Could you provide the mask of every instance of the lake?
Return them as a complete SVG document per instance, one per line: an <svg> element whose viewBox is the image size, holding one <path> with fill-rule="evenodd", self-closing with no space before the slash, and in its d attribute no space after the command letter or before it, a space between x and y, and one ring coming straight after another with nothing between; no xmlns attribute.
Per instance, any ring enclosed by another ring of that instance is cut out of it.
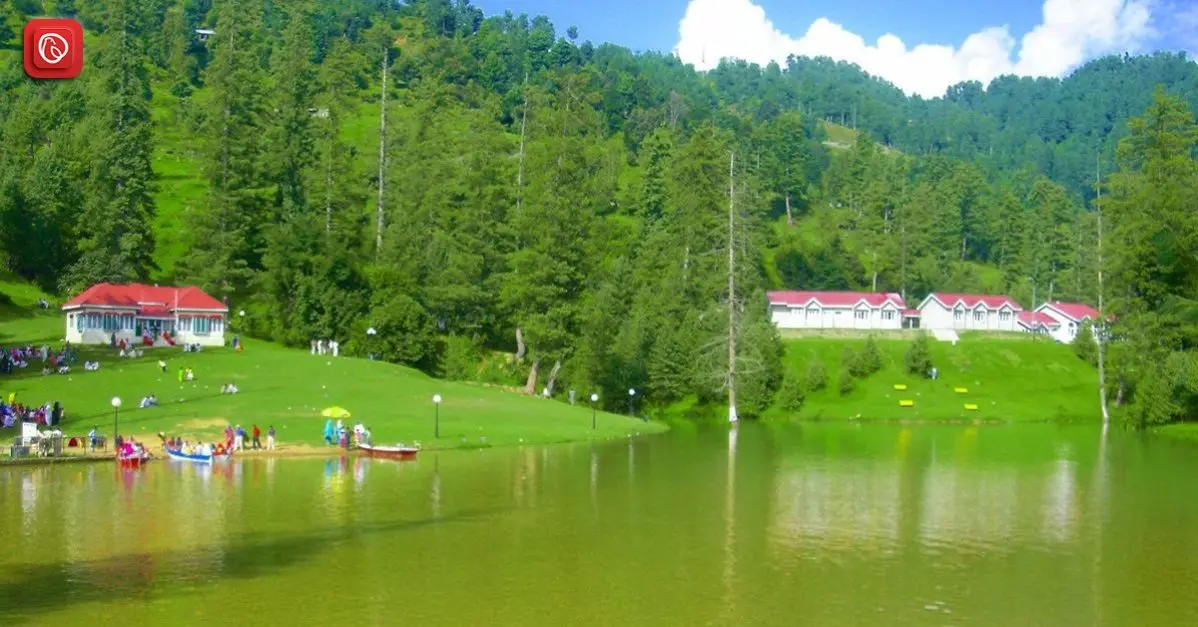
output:
<svg viewBox="0 0 1198 627"><path fill-rule="evenodd" d="M1198 625L1198 447L1111 429L1038 425L1001 427L823 424L743 425L736 429L684 426L667 435L610 443L423 454L417 463L362 459L245 459L209 468L161 460L139 470L118 470L110 463L0 468L0 625L49 624L310 624L725 625Z"/></svg>

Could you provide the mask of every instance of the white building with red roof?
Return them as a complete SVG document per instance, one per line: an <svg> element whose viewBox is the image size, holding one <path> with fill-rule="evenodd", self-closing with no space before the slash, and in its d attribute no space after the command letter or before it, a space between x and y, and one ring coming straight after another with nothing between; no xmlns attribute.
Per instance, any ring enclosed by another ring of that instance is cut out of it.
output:
<svg viewBox="0 0 1198 627"><path fill-rule="evenodd" d="M986 331L1015 331L1020 330L1017 324L1017 315L1024 310L1017 302L1007 296L996 296L968 294L933 293L927 296L919 307L921 328L932 330L942 330L965 331L973 330Z"/></svg>
<svg viewBox="0 0 1198 627"><path fill-rule="evenodd" d="M223 346L229 311L226 305L196 287L164 287L139 284L115 284L102 283L93 286L66 302L62 308L66 318L66 341L78 344L109 344L113 338L128 345L163 346L178 344L198 344L206 346Z"/></svg>
<svg viewBox="0 0 1198 627"><path fill-rule="evenodd" d="M903 328L905 302L899 294L891 293L829 291L772 291L767 293L772 320L779 329L839 329L894 330Z"/></svg>
<svg viewBox="0 0 1198 627"><path fill-rule="evenodd" d="M1075 339L1082 324L1087 322L1092 323L1099 319L1099 314L1093 307L1083 304L1054 301L1054 302L1045 303L1036 308L1035 312L1052 320L1058 324L1048 333L1056 340L1063 343L1071 343Z"/></svg>
<svg viewBox="0 0 1198 627"><path fill-rule="evenodd" d="M1022 311L1017 316L1017 322L1019 330L1026 332L1055 336L1060 327L1059 321L1045 314L1038 311Z"/></svg>

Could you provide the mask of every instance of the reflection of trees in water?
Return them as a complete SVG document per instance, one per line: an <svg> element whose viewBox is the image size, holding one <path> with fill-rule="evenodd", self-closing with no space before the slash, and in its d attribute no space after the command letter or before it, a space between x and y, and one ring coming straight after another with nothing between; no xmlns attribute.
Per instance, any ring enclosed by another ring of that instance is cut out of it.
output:
<svg viewBox="0 0 1198 627"><path fill-rule="evenodd" d="M0 586L0 624L11 625L31 620L44 613L61 611L79 604L145 599L151 595L186 595L198 592L197 587L227 580L249 580L271 575L309 561L346 540L364 536L412 531L438 522L431 519L353 525L319 532L280 537L270 533L249 533L237 535L227 543L160 552L139 552L86 561L59 561L12 568ZM447 517L440 522L460 522L487 516L491 512L473 511Z"/></svg>

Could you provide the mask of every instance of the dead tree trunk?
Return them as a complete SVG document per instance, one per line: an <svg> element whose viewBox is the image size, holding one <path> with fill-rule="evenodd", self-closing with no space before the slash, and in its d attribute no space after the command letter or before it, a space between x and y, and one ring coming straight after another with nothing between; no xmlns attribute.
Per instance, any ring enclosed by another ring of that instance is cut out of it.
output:
<svg viewBox="0 0 1198 627"><path fill-rule="evenodd" d="M538 376L539 360L535 360L532 364L528 375L524 389L524 393L528 395L535 395Z"/></svg>
<svg viewBox="0 0 1198 627"><path fill-rule="evenodd" d="M383 243L383 234L385 226L385 190L386 164L387 85L388 55L387 47L383 46L380 63L381 78L380 101L380 133L378 155L378 187L376 211L376 255L381 254Z"/></svg>
<svg viewBox="0 0 1198 627"><path fill-rule="evenodd" d="M556 360L548 378L547 387L550 396L553 396L556 380L562 367L562 363L560 359Z"/></svg>
<svg viewBox="0 0 1198 627"><path fill-rule="evenodd" d="M1101 162L1099 157L1096 165L1097 211L1097 268L1098 291L1097 300L1098 306L1097 335L1098 367L1100 407L1104 425L1109 424L1109 414L1106 395L1105 367L1105 344L1109 335L1106 331L1107 325L1104 310L1103 243L1103 220L1101 202L1101 194L1100 175ZM1120 390L1120 401L1122 397L1122 384Z"/></svg>
<svg viewBox="0 0 1198 627"><path fill-rule="evenodd" d="M516 357L517 361L521 361L524 359L526 352L526 346L524 341L522 328L518 327L516 329L517 352Z"/></svg>
<svg viewBox="0 0 1198 627"><path fill-rule="evenodd" d="M735 153L733 152L730 159L730 198L728 216L728 305L728 371L727 375L729 414L729 421L735 424L738 420L736 405L736 389L737 341L736 314L735 269L734 205L735 193L734 181Z"/></svg>
<svg viewBox="0 0 1198 627"><path fill-rule="evenodd" d="M788 192L785 196L785 204L787 219L787 225L793 227L794 225L794 221L791 204L791 197Z"/></svg>
<svg viewBox="0 0 1198 627"><path fill-rule="evenodd" d="M516 199L516 211L518 217L520 215L522 207L522 192L525 150L525 144L528 102L527 85L528 76L526 75L523 88L524 94L522 112L521 129L519 145Z"/></svg>

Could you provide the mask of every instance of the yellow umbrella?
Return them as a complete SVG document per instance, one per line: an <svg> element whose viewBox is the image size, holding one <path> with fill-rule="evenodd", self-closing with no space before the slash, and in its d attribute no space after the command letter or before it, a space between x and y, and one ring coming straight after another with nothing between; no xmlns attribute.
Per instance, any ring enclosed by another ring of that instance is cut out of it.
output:
<svg viewBox="0 0 1198 627"><path fill-rule="evenodd" d="M350 413L343 408L335 406L324 409L321 413L322 417L331 418L350 418Z"/></svg>

